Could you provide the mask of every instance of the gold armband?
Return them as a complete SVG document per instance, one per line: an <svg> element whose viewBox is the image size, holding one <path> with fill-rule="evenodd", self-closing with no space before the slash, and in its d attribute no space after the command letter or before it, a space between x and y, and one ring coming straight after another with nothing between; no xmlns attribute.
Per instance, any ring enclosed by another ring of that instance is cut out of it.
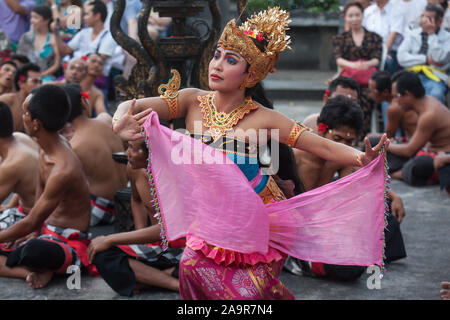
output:
<svg viewBox="0 0 450 320"><path fill-rule="evenodd" d="M161 98L165 99L168 105L169 109L169 118L168 120L176 118L178 110L178 91L180 87L181 83L181 79L180 75L178 71L172 68L171 72L173 75L167 84L163 84L158 87L158 92Z"/></svg>
<svg viewBox="0 0 450 320"><path fill-rule="evenodd" d="M285 143L287 145L294 148L297 141L300 136L304 131L309 130L309 128L300 123L296 122L291 130L289 135Z"/></svg>

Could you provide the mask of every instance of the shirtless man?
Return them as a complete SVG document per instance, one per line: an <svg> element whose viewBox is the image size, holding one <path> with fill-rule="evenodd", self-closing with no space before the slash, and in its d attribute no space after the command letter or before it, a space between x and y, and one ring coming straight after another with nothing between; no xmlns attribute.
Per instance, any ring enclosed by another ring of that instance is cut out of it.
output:
<svg viewBox="0 0 450 320"><path fill-rule="evenodd" d="M125 165L115 162L112 157L113 153L124 151L123 144L120 138L113 132L111 122L111 117L108 113L103 113L98 117L94 119L88 118L86 111L88 108L87 102L81 95L81 87L77 84L69 84L62 87L66 92L71 102L71 112L68 120L71 124L74 133L70 140L71 147L81 161L83 168L89 182L89 191L91 195L91 227L103 223L112 223L114 219L114 194L118 190L126 187L127 181ZM108 118L106 121L101 118Z"/></svg>
<svg viewBox="0 0 450 320"><path fill-rule="evenodd" d="M14 91L13 84L14 75L17 69L17 67L14 62L10 61L5 61L7 62L3 62L0 66L0 96L6 93L9 93Z"/></svg>
<svg viewBox="0 0 450 320"><path fill-rule="evenodd" d="M36 139L41 149L39 157L39 178L36 194L36 202L28 216L0 233L0 243L11 242L28 235L36 236L41 229L41 235L25 243L16 247L14 251L7 253L0 251L4 256L0 256L0 276L20 278L25 279L32 288L41 288L47 285L54 273L65 273L68 265L88 265L86 253L88 241L87 234L89 229L90 209L88 185L80 161L67 142L58 132L63 126L69 116L70 108L67 96L61 87L50 85L45 85L33 90L23 103L24 113L23 120L27 133Z"/></svg>
<svg viewBox="0 0 450 320"><path fill-rule="evenodd" d="M50 83L53 84L59 84L76 83L80 84L82 80L86 77L87 73L87 65L86 61L81 58L74 58L69 61L69 63L65 66L64 71L64 79L61 81L57 83Z"/></svg>
<svg viewBox="0 0 450 320"><path fill-rule="evenodd" d="M368 83L369 93L369 98L380 104L386 100L389 104L389 105L386 111L385 128L385 132L390 139L396 136L397 131L400 130L400 139L404 142L411 138L417 125L417 113L412 110L404 111L392 96L391 89L391 75L385 71L377 71L372 76ZM378 136L382 137L379 133Z"/></svg>
<svg viewBox="0 0 450 320"><path fill-rule="evenodd" d="M95 80L101 76L103 72L103 67L104 61L101 56L95 53L92 53L87 56L86 64L87 62L87 73L85 77L81 80L80 84L83 91L89 93L89 99L91 107L93 112L92 116L94 117L100 113L107 112L105 104L105 99L103 94L94 84Z"/></svg>
<svg viewBox="0 0 450 320"><path fill-rule="evenodd" d="M318 118L315 133L325 138L351 146L354 142L362 128L363 122L363 114L361 108L352 99L341 96L328 99L327 103L323 108ZM327 184L332 181L337 172L341 178L355 171L357 168L343 166L323 159L305 151L293 149L300 178L307 192L308 191ZM397 260L406 256L399 224L405 216L405 212L401 198L391 190L387 193L391 200L391 213L388 218L388 226L385 233L386 245L386 262ZM337 278L343 280L354 280L364 272L365 267L359 266L344 266L332 265L315 262L311 263L290 257L284 266L294 273L298 273L300 269L303 274L316 276Z"/></svg>
<svg viewBox="0 0 450 320"><path fill-rule="evenodd" d="M8 106L4 103L0 101L0 203L3 203L12 192L16 194L6 206L0 206L0 230L4 230L19 220L25 217L35 203L35 196L38 174L38 162L39 152L37 143L28 136L22 133L17 132L13 133L13 120L11 112Z"/></svg>
<svg viewBox="0 0 450 320"><path fill-rule="evenodd" d="M128 245L120 240L125 233L120 233L107 236L98 237L94 239L88 249L89 258L96 266L103 279L117 292L122 295L130 296L138 289L143 287L154 286L160 287L179 292L178 273L178 266L183 251L180 247L185 247L184 239L171 242L167 251L163 252L160 246L153 244L140 244ZM148 177L146 169L147 164L148 150L143 139L129 142L127 152L128 164L127 168L132 182L132 208L136 232L148 232L147 219L147 214L154 226L159 228L156 220L153 216L154 210L152 204L152 198L148 190Z"/></svg>
<svg viewBox="0 0 450 320"><path fill-rule="evenodd" d="M23 114L22 105L25 99L34 88L41 85L42 81L40 70L39 66L30 63L24 65L18 69L14 77L14 85L17 92L7 93L0 96L0 101L6 103L10 108L13 116L14 124L14 131L24 131L22 116Z"/></svg>
<svg viewBox="0 0 450 320"><path fill-rule="evenodd" d="M325 105L329 98L333 98L339 95L347 97L354 100L354 101L358 102L360 98L360 88L357 82L353 78L340 76L330 82L329 87L326 91L323 97L323 104ZM317 120L319 116L319 113L308 115L302 123L315 131L317 130Z"/></svg>
<svg viewBox="0 0 450 320"><path fill-rule="evenodd" d="M418 76L411 72L403 71L393 76L392 94L397 103L405 110L414 110L418 115L417 127L408 143L400 144L391 144L388 149L388 160L392 177L398 179L402 179L409 184L414 185L425 185L429 183L436 171L433 164L433 158L439 153L445 153L450 152L450 110L434 97L425 95L425 91Z"/></svg>

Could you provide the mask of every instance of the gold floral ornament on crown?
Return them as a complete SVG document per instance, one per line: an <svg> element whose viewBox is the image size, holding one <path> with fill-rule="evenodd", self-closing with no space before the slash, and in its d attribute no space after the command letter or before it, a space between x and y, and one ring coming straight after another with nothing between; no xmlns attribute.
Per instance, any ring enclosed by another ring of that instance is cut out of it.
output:
<svg viewBox="0 0 450 320"><path fill-rule="evenodd" d="M275 72L274 65L279 56L279 53L288 48L291 41L286 32L291 21L289 18L289 13L276 7L251 15L241 26L237 27L234 19L227 24L218 42L218 46L228 50L232 50L239 53L250 65L247 76L240 88L252 87L265 78L269 72ZM252 37L260 42L266 39L267 43L263 52L253 42Z"/></svg>
<svg viewBox="0 0 450 320"><path fill-rule="evenodd" d="M242 104L229 113L222 112L218 112L214 104L214 99L215 93L212 92L204 96L199 96L198 99L200 103L201 111L203 114L204 121L203 123L205 127L209 128L208 130L212 137L214 142L223 136L229 131L247 114L251 111L258 108L258 105L254 103L251 97L246 97Z"/></svg>
<svg viewBox="0 0 450 320"><path fill-rule="evenodd" d="M173 75L167 84L163 84L158 87L158 92L161 98L165 99L168 105L169 109L169 118L168 120L176 118L177 114L178 104L177 97L178 99L178 91L180 87L181 83L181 78L179 72L175 69L171 69L171 72Z"/></svg>

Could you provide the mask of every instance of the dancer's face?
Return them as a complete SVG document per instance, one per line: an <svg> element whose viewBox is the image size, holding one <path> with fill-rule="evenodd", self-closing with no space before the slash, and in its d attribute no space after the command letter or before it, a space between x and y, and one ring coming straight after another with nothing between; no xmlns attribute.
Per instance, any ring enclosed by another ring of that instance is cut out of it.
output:
<svg viewBox="0 0 450 320"><path fill-rule="evenodd" d="M210 62L209 67L209 86L212 90L221 91L232 91L238 89L248 74L246 70L248 64L242 56L234 51L230 50L226 50L220 47L218 47L215 52L214 56Z"/></svg>

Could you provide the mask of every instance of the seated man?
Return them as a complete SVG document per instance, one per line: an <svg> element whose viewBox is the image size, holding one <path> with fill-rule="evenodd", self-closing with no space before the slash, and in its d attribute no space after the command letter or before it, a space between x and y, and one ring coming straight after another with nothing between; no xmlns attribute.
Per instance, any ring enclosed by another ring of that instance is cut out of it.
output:
<svg viewBox="0 0 450 320"><path fill-rule="evenodd" d="M80 160L89 183L89 190L91 197L91 226L113 223L114 217L114 194L120 189L126 187L127 179L125 166L114 161L112 157L113 153L124 151L121 139L113 132L111 123L112 119L109 114L105 113L95 119L91 119L86 115L88 108L87 100L82 97L80 85L74 84L63 85L63 88L69 97L71 104L71 112L68 120L74 132L70 140L70 144L73 150ZM109 118L107 121L101 119L103 117Z"/></svg>
<svg viewBox="0 0 450 320"><path fill-rule="evenodd" d="M98 115L103 112L107 112L105 104L105 98L103 93L93 83L102 75L104 62L100 55L92 53L87 56L86 64L87 62L87 69L86 76L81 80L80 85L83 91L89 94L89 100L92 110L92 117Z"/></svg>
<svg viewBox="0 0 450 320"><path fill-rule="evenodd" d="M317 121L317 128L314 132L322 137L351 146L362 128L363 114L361 109L353 100L340 96L328 100L327 104L323 108ZM346 167L333 163L301 150L293 150L296 161L299 175L306 191L325 185L332 181L337 172L340 178L353 172L358 168ZM402 236L399 225L405 214L401 198L390 190L388 195L391 200L389 215L387 219L388 225L385 230L386 252L385 262L389 262L406 257ZM353 280L359 277L366 268L362 266L345 266L303 261L290 257L284 266L293 273L300 273L313 276L329 277L344 280Z"/></svg>
<svg viewBox="0 0 450 320"><path fill-rule="evenodd" d="M383 119L385 127L384 129L389 139L398 136L398 139L404 142L411 138L417 125L417 114L412 110L406 111L401 108L392 96L391 89L391 77L389 73L384 71L378 71L374 73L369 81L369 97L377 103L387 102L388 106L386 110L383 110ZM381 137L381 134L371 134L371 136L376 135Z"/></svg>
<svg viewBox="0 0 450 320"><path fill-rule="evenodd" d="M89 241L88 236L90 213L89 193L88 186L80 161L67 142L58 132L67 120L70 112L70 105L64 90L57 86L45 85L33 90L23 104L25 129L30 136L36 138L41 149L39 157L39 175L36 193L36 201L28 216L6 229L0 232L0 243L13 242L26 236L30 237L39 236L29 240L23 245L15 243L15 250L8 252L0 250L0 276L20 278L25 279L32 288L41 288L47 285L54 273L65 273L69 265L83 265L93 272L94 270L88 263L86 252Z"/></svg>
<svg viewBox="0 0 450 320"><path fill-rule="evenodd" d="M360 97L360 88L358 83L354 79L349 77L340 76L330 82L329 87L326 91L323 97L323 104L325 105L329 98L333 98L339 95L347 97L357 102L359 101ZM318 113L307 116L304 121L303 124L315 131L317 131L317 120L320 114Z"/></svg>
<svg viewBox="0 0 450 320"><path fill-rule="evenodd" d="M174 248L186 245L181 239L170 243L171 247L165 251L158 245L152 244L159 236L160 228L158 224L147 227L146 218L142 210L140 215L133 211L136 226L139 220L144 227L132 232L112 234L105 237L101 236L94 239L88 249L89 260L94 263L104 280L117 292L122 295L131 296L136 288L143 286L156 286L179 292L178 273L178 267L183 250ZM148 212L153 212L151 195L148 191L148 177L146 169L147 165L148 150L143 140L138 141L130 141L127 151L128 165L130 171L138 170L137 174L142 174L145 179L135 182L133 190L133 197L139 196ZM149 244L133 244L133 236L137 234L145 234Z"/></svg>
<svg viewBox="0 0 450 320"><path fill-rule="evenodd" d="M22 105L25 99L34 88L41 85L42 81L40 70L39 66L34 64L28 63L19 68L15 74L14 79L14 85L17 92L7 93L0 96L0 101L6 103L10 108L13 116L14 126L14 131L19 131L23 132L24 130L23 122L22 118L23 114Z"/></svg>
<svg viewBox="0 0 450 320"><path fill-rule="evenodd" d="M87 73L87 64L85 60L81 58L72 58L68 64L63 64L64 70L64 79L58 82L52 82L49 84L60 85L71 83L76 83L80 84L82 80L86 77Z"/></svg>
<svg viewBox="0 0 450 320"><path fill-rule="evenodd" d="M14 91L13 85L14 75L17 69L17 67L14 62L10 61L5 61L7 62L3 62L0 66L0 96L6 93L9 93Z"/></svg>
<svg viewBox="0 0 450 320"><path fill-rule="evenodd" d="M394 75L393 80L392 91L394 98L401 107L405 110L414 110L418 115L417 126L412 137L407 143L401 144L391 143L388 148L388 152L387 156L390 172L393 178L402 179L408 184L416 186L425 185L430 183L438 178L433 163L433 158L440 152L445 153L450 151L450 110L438 100L431 96L425 95L425 90L418 76L412 72L404 71Z"/></svg>
<svg viewBox="0 0 450 320"><path fill-rule="evenodd" d="M0 230L4 230L27 215L35 203L35 194L39 170L38 165L39 152L37 143L28 136L20 132L13 133L13 118L9 107L4 103L0 101L0 203L3 203L11 193L15 193L9 204L0 208Z"/></svg>
<svg viewBox="0 0 450 320"><path fill-rule="evenodd" d="M418 74L420 80L425 89L425 93L439 99L444 105L446 98L448 76L447 74L450 69L450 33L443 28L440 28L443 20L444 10L439 4L429 3L426 7L421 18L421 27L415 29L408 33L399 48L398 53L398 60L400 65Z"/></svg>

